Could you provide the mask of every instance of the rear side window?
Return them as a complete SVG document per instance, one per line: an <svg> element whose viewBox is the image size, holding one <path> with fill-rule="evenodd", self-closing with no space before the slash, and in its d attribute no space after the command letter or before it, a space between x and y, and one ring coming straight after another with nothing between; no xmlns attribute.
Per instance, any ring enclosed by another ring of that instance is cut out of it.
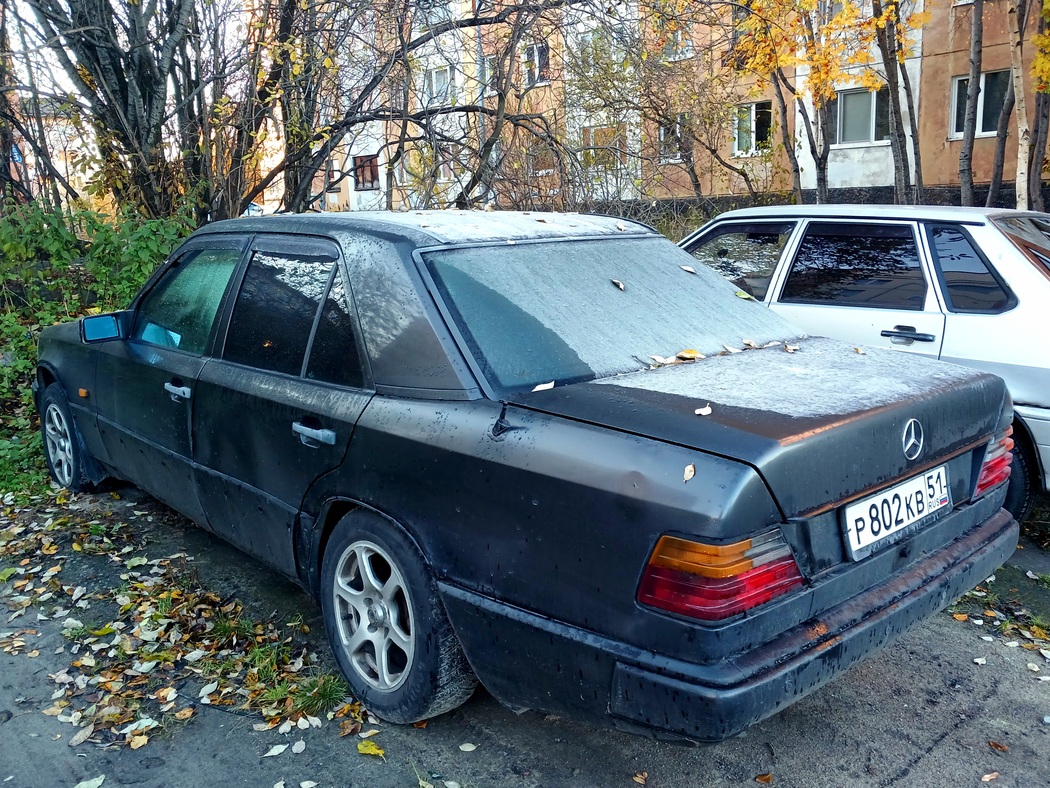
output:
<svg viewBox="0 0 1050 788"><path fill-rule="evenodd" d="M249 265L235 305L227 335L223 357L229 361L289 375L300 375L319 306L328 286L334 265L331 259L294 256L268 252L256 252Z"/></svg>
<svg viewBox="0 0 1050 788"><path fill-rule="evenodd" d="M1011 300L1010 295L999 282L963 228L951 225L933 225L927 229L934 255L944 283L946 295L952 310L962 312L998 312L1007 308Z"/></svg>
<svg viewBox="0 0 1050 788"><path fill-rule="evenodd" d="M183 257L167 271L144 299L136 317L132 337L155 345L174 348L195 354L201 354L205 351L223 295L240 258L240 252L232 249L192 251Z"/></svg>
<svg viewBox="0 0 1050 788"><path fill-rule="evenodd" d="M772 276L795 222L777 223L754 223L726 225L715 229L689 250L693 257L711 268L757 299L764 299Z"/></svg>
<svg viewBox="0 0 1050 788"><path fill-rule="evenodd" d="M913 232L908 225L894 225L815 222L808 226L780 298L781 302L823 304L842 306L921 310L925 302L926 285Z"/></svg>

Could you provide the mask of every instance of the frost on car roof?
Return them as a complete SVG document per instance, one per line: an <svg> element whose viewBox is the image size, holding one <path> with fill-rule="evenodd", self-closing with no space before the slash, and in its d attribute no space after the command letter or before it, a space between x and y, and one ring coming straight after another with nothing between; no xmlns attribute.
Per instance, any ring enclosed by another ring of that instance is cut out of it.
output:
<svg viewBox="0 0 1050 788"><path fill-rule="evenodd" d="M611 385L689 397L702 404L709 402L715 407L721 402L737 407L776 412L786 416L807 418L852 413L871 409L979 377L983 374L975 370L892 350L865 348L862 355L852 345L825 338L811 338L798 341L799 351L787 353L783 345L747 351L652 371L637 372L597 381L597 385Z"/></svg>
<svg viewBox="0 0 1050 788"><path fill-rule="evenodd" d="M655 234L650 228L627 219L587 214L501 211L433 210L429 211L369 211L287 215L246 218L217 223L211 227L227 231L311 233L338 233L357 229L403 233L425 243L421 236L430 236L436 244L452 244L588 236Z"/></svg>

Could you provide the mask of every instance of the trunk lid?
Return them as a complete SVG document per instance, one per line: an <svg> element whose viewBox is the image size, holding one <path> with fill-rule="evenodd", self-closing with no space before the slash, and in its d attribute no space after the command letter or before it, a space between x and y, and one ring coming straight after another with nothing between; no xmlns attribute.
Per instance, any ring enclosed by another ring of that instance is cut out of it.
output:
<svg viewBox="0 0 1050 788"><path fill-rule="evenodd" d="M1002 379L967 368L888 350L867 349L861 354L853 346L822 338L800 340L797 351L788 354L783 345L712 357L700 361L506 397L508 402L528 408L668 442L740 461L753 467L763 476L786 519L802 516L917 472L994 434L1006 398ZM911 460L904 452L904 427L914 418L922 427L923 447ZM695 413L710 406L709 416Z"/></svg>

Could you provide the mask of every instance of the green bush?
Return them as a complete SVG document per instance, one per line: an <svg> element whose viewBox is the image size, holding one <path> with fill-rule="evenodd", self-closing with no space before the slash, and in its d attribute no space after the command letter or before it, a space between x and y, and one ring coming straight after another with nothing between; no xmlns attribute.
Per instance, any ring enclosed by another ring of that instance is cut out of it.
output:
<svg viewBox="0 0 1050 788"><path fill-rule="evenodd" d="M26 486L41 483L45 477L36 419L32 409L30 384L35 371L37 341L41 328L78 317L88 311L108 311L123 308L175 245L193 228L182 215L162 220L147 220L128 212L111 217L85 209L58 211L38 203L7 204L0 207L0 426L0 492L27 492Z"/></svg>

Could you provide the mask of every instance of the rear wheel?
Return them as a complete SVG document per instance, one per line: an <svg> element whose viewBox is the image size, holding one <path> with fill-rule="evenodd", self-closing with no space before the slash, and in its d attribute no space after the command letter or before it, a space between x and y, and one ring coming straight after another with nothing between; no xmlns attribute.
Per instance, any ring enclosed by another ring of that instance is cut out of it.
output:
<svg viewBox="0 0 1050 788"><path fill-rule="evenodd" d="M326 630L337 660L356 697L374 714L393 723L411 723L453 710L469 698L477 683L444 611L435 584L419 552L406 536L378 516L356 511L341 519L326 548L322 565L322 606Z"/></svg>
<svg viewBox="0 0 1050 788"><path fill-rule="evenodd" d="M84 459L82 446L63 389L56 382L46 388L41 401L41 428L47 465L52 478L60 485L74 491L81 491L89 486L84 473Z"/></svg>
<svg viewBox="0 0 1050 788"><path fill-rule="evenodd" d="M1018 439L1018 433L1015 427L1015 445L1010 475L1004 507L1009 511L1018 522L1022 522L1029 514L1033 503L1035 491L1034 487L1036 470L1035 462L1023 438Z"/></svg>

